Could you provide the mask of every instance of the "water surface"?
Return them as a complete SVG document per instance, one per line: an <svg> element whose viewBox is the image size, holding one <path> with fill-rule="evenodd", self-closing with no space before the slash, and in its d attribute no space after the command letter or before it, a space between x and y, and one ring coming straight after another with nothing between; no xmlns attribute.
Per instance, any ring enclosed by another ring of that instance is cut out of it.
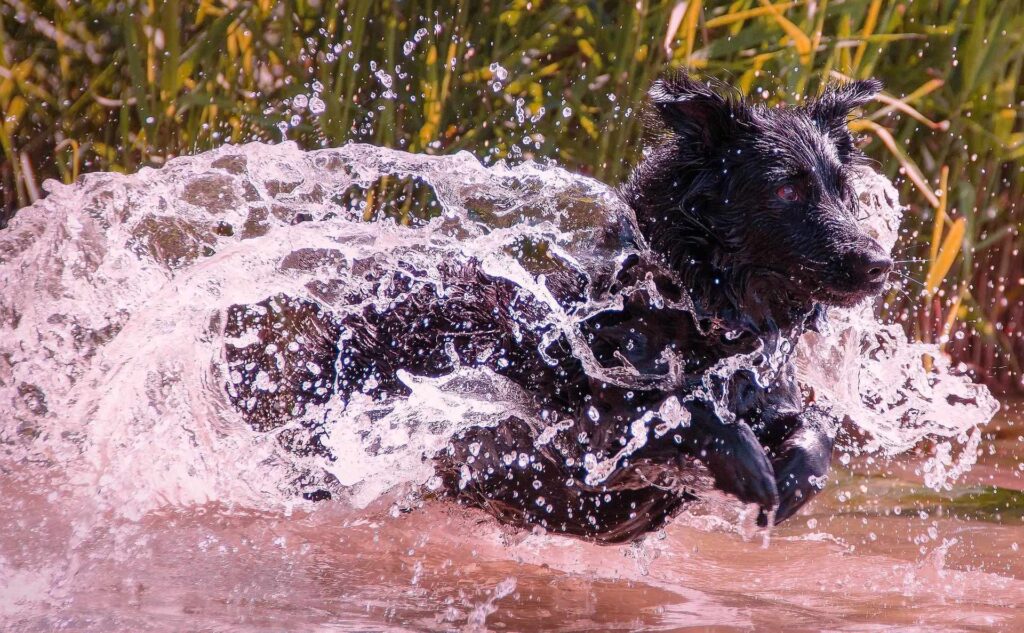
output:
<svg viewBox="0 0 1024 633"><path fill-rule="evenodd" d="M1010 403L992 426L977 467L942 494L923 486L913 456L887 463L838 465L832 484L802 512L766 537L720 519L683 516L663 532L633 546L598 546L567 538L516 532L498 526L486 514L432 501L406 512L383 501L358 512L328 503L310 512L258 512L216 504L150 512L137 521L99 518L38 482L19 481L8 472L1 492L8 508L0 520L0 606L11 630L210 630L223 631L502 630L517 631L654 630L786 628L804 630L1018 630L1024 623L1024 565L1018 549L1024 542L1024 481L1018 435L1024 427L1021 403Z"/></svg>

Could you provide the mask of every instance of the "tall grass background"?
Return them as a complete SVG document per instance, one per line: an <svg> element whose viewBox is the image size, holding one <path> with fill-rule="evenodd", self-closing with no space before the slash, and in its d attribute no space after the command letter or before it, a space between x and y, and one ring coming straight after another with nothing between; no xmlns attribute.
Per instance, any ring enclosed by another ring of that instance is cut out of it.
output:
<svg viewBox="0 0 1024 633"><path fill-rule="evenodd" d="M702 2L521 0L465 2L345 1L124 0L91 2L0 0L0 175L0 227L21 207L40 197L45 177L72 183L85 170L129 171L230 142L291 139L308 149L358 140L425 153L471 152L485 161L550 160L615 184L623 178L640 149L641 121L637 115L647 84L667 66L684 66L735 85L758 100L790 103L817 92L827 81L874 76L884 80L887 90L851 126L864 136L864 149L898 185L909 210L899 255L906 279L886 297L887 314L920 340L937 342L999 389L1019 389L1024 345L1024 259L1021 255L1024 181L1021 75L1024 70L1024 0L835 0Z"/></svg>

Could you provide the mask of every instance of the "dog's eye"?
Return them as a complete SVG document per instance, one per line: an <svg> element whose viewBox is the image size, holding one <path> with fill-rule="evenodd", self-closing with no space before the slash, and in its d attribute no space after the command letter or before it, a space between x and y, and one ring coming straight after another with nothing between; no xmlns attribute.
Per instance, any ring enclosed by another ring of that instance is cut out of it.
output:
<svg viewBox="0 0 1024 633"><path fill-rule="evenodd" d="M794 202L799 200L801 196L799 192L795 186L788 184L778 188L776 192L777 196L782 200L788 202Z"/></svg>

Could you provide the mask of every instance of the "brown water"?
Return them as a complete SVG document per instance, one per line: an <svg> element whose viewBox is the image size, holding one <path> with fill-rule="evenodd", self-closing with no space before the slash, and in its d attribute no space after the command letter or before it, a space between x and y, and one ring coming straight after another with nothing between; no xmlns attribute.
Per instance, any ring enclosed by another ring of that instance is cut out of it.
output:
<svg viewBox="0 0 1024 633"><path fill-rule="evenodd" d="M496 630L500 631L677 630L1024 630L1024 564L1018 547L1024 543L1024 474L1019 434L1024 433L1024 406L1011 402L989 430L978 465L950 491L939 494L922 487L913 456L887 464L859 462L839 467L826 491L802 513L765 538L723 521L685 516L641 546L600 547L565 538L507 531L482 514L434 501L410 512L394 512L383 502L359 513L328 503L312 513L260 513L215 505L151 512L137 522L99 517L41 478L36 467L4 468L0 525L0 616L9 631L239 631Z"/></svg>

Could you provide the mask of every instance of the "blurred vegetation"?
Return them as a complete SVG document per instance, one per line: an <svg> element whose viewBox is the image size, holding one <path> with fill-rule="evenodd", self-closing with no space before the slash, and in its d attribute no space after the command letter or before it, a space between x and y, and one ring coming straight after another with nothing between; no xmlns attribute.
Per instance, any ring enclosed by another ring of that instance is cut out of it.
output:
<svg viewBox="0 0 1024 633"><path fill-rule="evenodd" d="M1024 0L844 0L698 2L513 0L474 2L343 1L130 0L89 2L0 0L0 142L2 146L0 223L43 193L40 184L45 177L71 182L86 170L130 170L229 142L292 139L307 149L358 140L432 154L468 150L484 160L548 159L613 183L620 181L637 155L642 125L637 110L649 81L668 65L687 66L729 82L759 99L791 102L836 78L877 76L887 83L886 93L852 125L866 137L865 149L899 185L910 210L900 254L909 276L887 299L888 313L921 340L944 342L951 353L1001 387L1020 387L1024 281L1021 247L1024 138L1021 79L1024 61Z"/></svg>

